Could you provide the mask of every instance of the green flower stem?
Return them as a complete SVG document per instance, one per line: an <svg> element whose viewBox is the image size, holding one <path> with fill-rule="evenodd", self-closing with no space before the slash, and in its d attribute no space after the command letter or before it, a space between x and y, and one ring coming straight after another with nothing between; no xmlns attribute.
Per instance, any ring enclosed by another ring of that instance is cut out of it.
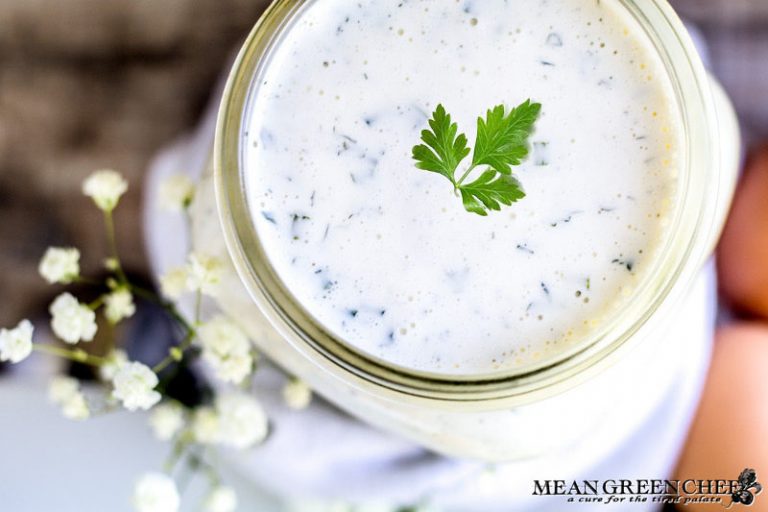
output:
<svg viewBox="0 0 768 512"><path fill-rule="evenodd" d="M90 413L90 419L107 416L117 412L126 410L113 404L108 403L100 408L94 408L92 403L89 403Z"/></svg>
<svg viewBox="0 0 768 512"><path fill-rule="evenodd" d="M127 283L130 290L138 296L161 306L165 311L169 313L174 320L181 325L186 332L185 337L179 345L171 348L168 355L161 361L152 368L155 373L159 373L173 363L181 361L186 350L190 348L197 333L195 327L187 321L172 302L164 300L152 291L143 288L129 283ZM196 309L199 309L200 298L198 293Z"/></svg>
<svg viewBox="0 0 768 512"><path fill-rule="evenodd" d="M89 365L96 367L104 366L108 362L105 358L89 354L81 349L67 349L51 345L37 344L33 345L34 350L51 355L76 362Z"/></svg>
<svg viewBox="0 0 768 512"><path fill-rule="evenodd" d="M203 455L204 454L192 452L189 457L189 465L192 470L195 471L202 469L207 477L211 486L214 487L218 486L221 482L221 478L215 467L210 463L206 461Z"/></svg>
<svg viewBox="0 0 768 512"><path fill-rule="evenodd" d="M252 370L240 384L240 389L246 392L254 388L254 384L255 374L258 366L257 353L254 351L251 352L253 362L254 361L253 365Z"/></svg>
<svg viewBox="0 0 768 512"><path fill-rule="evenodd" d="M185 454L185 452L189 447L191 443L188 437L190 436L182 435L175 441L172 450L164 464L164 470L167 474L171 474L174 470L179 461Z"/></svg>
<svg viewBox="0 0 768 512"><path fill-rule="evenodd" d="M122 284L127 285L128 283L127 277L122 267L122 264L119 257L117 247L112 210L104 210L104 217L110 253L116 264L116 271L118 278Z"/></svg>
<svg viewBox="0 0 768 512"><path fill-rule="evenodd" d="M195 297L195 325L199 327L201 319L202 299L202 291L198 290Z"/></svg>
<svg viewBox="0 0 768 512"><path fill-rule="evenodd" d="M117 343L116 342L116 326L110 322L108 322L109 327L107 330L106 340L108 349L106 354L111 354L115 351Z"/></svg>
<svg viewBox="0 0 768 512"><path fill-rule="evenodd" d="M98 298L87 305L89 309L95 311L100 307L102 306L105 300L105 296L103 295Z"/></svg>
<svg viewBox="0 0 768 512"><path fill-rule="evenodd" d="M169 355L164 358L161 362L155 365L152 369L155 373L159 373L171 364L175 362L180 362L183 358L184 352L190 348L194 339L194 331L188 333L184 340L179 345L172 347L169 351Z"/></svg>

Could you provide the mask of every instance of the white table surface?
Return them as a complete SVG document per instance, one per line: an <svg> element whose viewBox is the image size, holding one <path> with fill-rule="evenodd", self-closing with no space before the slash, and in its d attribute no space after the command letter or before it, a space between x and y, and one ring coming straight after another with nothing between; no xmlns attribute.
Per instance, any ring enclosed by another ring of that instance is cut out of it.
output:
<svg viewBox="0 0 768 512"><path fill-rule="evenodd" d="M132 510L131 501L133 483L139 475L148 470L160 470L170 450L170 444L155 440L147 423L148 414L117 411L82 422L74 422L64 418L56 406L48 403L46 384L47 365L31 360L34 370L15 375L7 373L0 378L0 496L0 512L127 512ZM237 488L243 511L273 512L282 508L253 485L240 482L235 474L225 474L226 479ZM192 478L183 495L182 511L198 511L208 485L202 477Z"/></svg>

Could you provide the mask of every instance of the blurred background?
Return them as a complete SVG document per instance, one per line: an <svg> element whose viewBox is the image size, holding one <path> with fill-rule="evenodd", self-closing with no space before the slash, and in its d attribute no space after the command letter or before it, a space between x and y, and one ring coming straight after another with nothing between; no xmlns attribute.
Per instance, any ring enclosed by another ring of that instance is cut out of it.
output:
<svg viewBox="0 0 768 512"><path fill-rule="evenodd" d="M46 246L71 245L82 249L84 273L93 275L100 267L105 242L101 231L82 221L92 215L90 202L81 200L80 183L95 168L112 167L127 175L132 187L117 213L123 256L131 273L147 274L148 266L142 247L140 218L142 178L152 154L194 126L220 73L267 3L263 0L109 0L0 0L0 219L0 325L11 325L34 310L44 311L53 291L37 276L36 265ZM674 0L675 7L701 29L709 42L714 69L731 95L739 111L751 145L768 136L768 4L766 0Z"/></svg>
<svg viewBox="0 0 768 512"><path fill-rule="evenodd" d="M78 246L82 251L84 273L97 274L105 250L103 232L83 220L93 218L92 206L80 194L81 181L93 170L104 167L114 168L125 174L132 186L116 214L126 266L134 273L147 273L147 263L142 247L140 219L142 178L151 157L157 150L193 127L207 102L215 81L268 2L258 0L29 0L0 0L0 219L0 325L10 325L33 310L44 310L54 290L44 286L35 269L41 255L48 245Z"/></svg>

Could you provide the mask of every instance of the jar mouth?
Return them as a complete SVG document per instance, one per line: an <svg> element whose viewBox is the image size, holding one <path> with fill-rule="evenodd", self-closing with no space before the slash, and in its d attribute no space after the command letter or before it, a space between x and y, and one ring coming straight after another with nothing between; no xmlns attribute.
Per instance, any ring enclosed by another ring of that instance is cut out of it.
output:
<svg viewBox="0 0 768 512"><path fill-rule="evenodd" d="M225 90L217 126L214 161L217 204L228 250L239 275L255 302L276 329L295 349L327 371L357 387L375 386L388 392L441 401L515 400L541 393L551 394L571 385L609 362L637 338L636 334L661 307L688 289L708 248L706 231L714 222L718 182L717 173L718 154L715 110L704 68L682 23L665 0L620 0L621 4L642 29L665 66L673 89L685 147L681 153L676 207L665 236L652 263L627 303L612 314L601 327L572 347L544 361L506 370L470 375L433 373L397 366L359 350L339 339L310 315L293 297L273 268L260 241L248 202L243 161L243 125L248 116L249 100L283 35L311 0L277 0L267 10L251 32L236 60Z"/></svg>

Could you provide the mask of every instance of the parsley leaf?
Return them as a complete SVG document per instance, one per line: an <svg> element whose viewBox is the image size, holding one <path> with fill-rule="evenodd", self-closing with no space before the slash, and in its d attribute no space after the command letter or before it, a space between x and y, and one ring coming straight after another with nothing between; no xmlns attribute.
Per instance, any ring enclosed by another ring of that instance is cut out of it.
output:
<svg viewBox="0 0 768 512"><path fill-rule="evenodd" d="M455 193L461 196L466 211L487 217L489 211L499 211L502 205L508 206L526 196L521 185L512 174L512 166L518 165L528 156L529 150L528 142L540 113L541 105L527 100L506 114L504 106L500 105L488 110L485 119L479 117L477 123L477 136L471 165L457 181L455 175L456 169L469 153L466 134L458 134L458 127L442 105L438 105L429 122L430 130L422 130L420 139L425 143L413 147L412 153L417 168L441 174L453 184ZM463 184L472 171L479 166L488 167L474 182Z"/></svg>
<svg viewBox="0 0 768 512"><path fill-rule="evenodd" d="M500 173L510 175L512 171L511 166L520 164L522 160L526 158L529 152L528 141L541 109L541 105L528 100L511 110L508 116L504 115L504 106L500 105L488 110L485 119L479 117L477 123L477 137L473 157L473 165L488 165Z"/></svg>
<svg viewBox="0 0 768 512"><path fill-rule="evenodd" d="M441 174L446 177L455 185L455 171L459 164L471 151L467 146L467 137L463 134L457 135L458 128L456 123L452 123L451 118L442 105L438 105L429 122L431 130L422 130L421 139L425 144L415 146L412 151L413 157L417 162L417 168Z"/></svg>
<svg viewBox="0 0 768 512"><path fill-rule="evenodd" d="M508 206L526 196L518 180L510 175L499 174L493 169L484 171L478 179L466 185L462 185L459 189L465 209L470 212L484 216L488 215L487 210L499 211L502 203Z"/></svg>

